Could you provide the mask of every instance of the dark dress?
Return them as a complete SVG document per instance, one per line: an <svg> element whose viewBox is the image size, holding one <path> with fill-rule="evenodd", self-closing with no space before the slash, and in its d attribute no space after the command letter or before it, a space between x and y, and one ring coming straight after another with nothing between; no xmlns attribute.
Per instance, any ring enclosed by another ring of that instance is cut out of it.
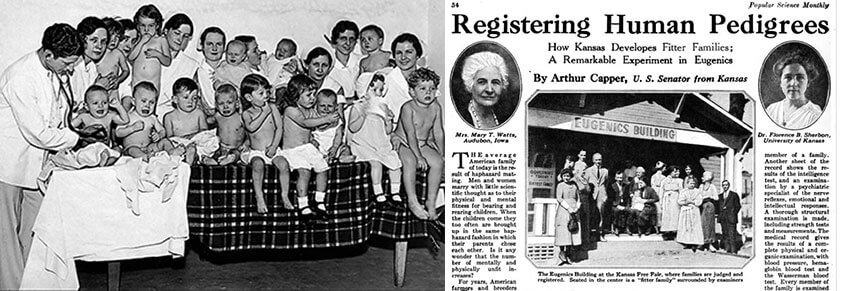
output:
<svg viewBox="0 0 845 291"><path fill-rule="evenodd" d="M703 200L702 199L701 211L702 227L704 239L704 244L713 244L717 242L715 228L718 198L718 190L716 185L704 183L700 188Z"/></svg>

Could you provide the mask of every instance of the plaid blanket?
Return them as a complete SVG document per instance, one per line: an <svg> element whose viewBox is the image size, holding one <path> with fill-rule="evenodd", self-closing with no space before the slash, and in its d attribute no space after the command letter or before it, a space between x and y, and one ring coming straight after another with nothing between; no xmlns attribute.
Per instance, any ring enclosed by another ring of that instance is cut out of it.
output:
<svg viewBox="0 0 845 291"><path fill-rule="evenodd" d="M373 234L399 240L429 237L432 231L442 235L443 225L416 219L407 208L388 210L380 210L375 207L370 180L368 163L331 164L328 185L326 203L329 214L329 221L308 226L301 221L297 211L287 211L282 205L277 170L269 165L265 171L265 198L269 210L268 214L258 214L252 188L251 169L247 166L192 166L187 205L190 235L211 251L228 251L258 249L285 249L339 247L363 243ZM418 173L418 193L425 193L425 173ZM292 173L290 192L295 193L295 173ZM313 177L309 187L312 196L315 186ZM418 195L422 200L426 195Z"/></svg>

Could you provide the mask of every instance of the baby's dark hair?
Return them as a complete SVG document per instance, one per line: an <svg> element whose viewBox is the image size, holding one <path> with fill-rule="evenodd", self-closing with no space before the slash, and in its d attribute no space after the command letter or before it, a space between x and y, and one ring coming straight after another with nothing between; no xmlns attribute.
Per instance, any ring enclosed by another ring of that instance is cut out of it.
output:
<svg viewBox="0 0 845 291"><path fill-rule="evenodd" d="M103 87L99 85L95 84L88 87L88 88L85 92L84 98L85 96L85 101L88 101L88 98L89 94L96 92L103 92L104 94L108 94L108 91Z"/></svg>
<svg viewBox="0 0 845 291"><path fill-rule="evenodd" d="M170 17L164 25L164 29L179 29L180 26L184 25L188 25L191 30L191 34L193 33L194 27L193 23L187 15L183 13L179 13Z"/></svg>
<svg viewBox="0 0 845 291"><path fill-rule="evenodd" d="M361 29L361 33L365 32L366 31L371 31L375 32L378 36L378 37L383 39L384 37L384 33L383 29L378 26L374 24L370 24Z"/></svg>
<svg viewBox="0 0 845 291"><path fill-rule="evenodd" d="M375 73L370 81L368 85L368 87L372 87L374 86L376 82L380 81L384 83L385 81L385 77L383 74L379 73Z"/></svg>
<svg viewBox="0 0 845 291"><path fill-rule="evenodd" d="M194 80L190 78L183 77L176 80L173 85L172 90L172 94L175 95L182 92L188 92L198 90L198 85Z"/></svg>
<svg viewBox="0 0 845 291"><path fill-rule="evenodd" d="M244 109L248 109L252 107L252 104L246 98L247 95L251 94L261 88L268 90L271 88L269 81L264 77L258 74L248 74L241 82L240 90L243 107Z"/></svg>
<svg viewBox="0 0 845 291"><path fill-rule="evenodd" d="M435 88L439 86L440 82L440 76L432 70L427 68L418 68L411 73L408 79L409 87L414 88L424 81L431 81L435 84Z"/></svg>
<svg viewBox="0 0 845 291"><path fill-rule="evenodd" d="M239 35L234 38L234 39L242 42L246 45L248 43L256 41L256 40L255 36L249 35Z"/></svg>
<svg viewBox="0 0 845 291"><path fill-rule="evenodd" d="M41 43L41 48L52 52L54 58L64 58L72 56L79 56L83 54L85 46L83 39L75 29L71 25L64 23L57 23L48 27L44 32Z"/></svg>
<svg viewBox="0 0 845 291"><path fill-rule="evenodd" d="M288 43L291 45L294 52L295 53L298 49L298 47L295 41L289 38L282 38L277 44L277 46L282 44L283 43Z"/></svg>
<svg viewBox="0 0 845 291"><path fill-rule="evenodd" d="M807 54L800 50L796 50L786 54L779 58L777 62L773 65L773 69L772 73L775 80L780 80L783 70L786 67L793 64L798 64L803 67L807 74L807 81L809 82L815 79L819 74L814 63Z"/></svg>
<svg viewBox="0 0 845 291"><path fill-rule="evenodd" d="M289 82L285 91L283 102L286 102L280 105L281 108L290 107L296 106L300 95L304 92L308 90L317 90L317 85L313 80L307 76L302 74L299 74L292 77Z"/></svg>
<svg viewBox="0 0 845 291"><path fill-rule="evenodd" d="M125 32L125 30L123 26L120 22L113 18L109 17L105 17L101 19L106 29L108 36L109 41L116 37L118 38L122 37Z"/></svg>
<svg viewBox="0 0 845 291"><path fill-rule="evenodd" d="M418 56L423 56L423 50L422 45L419 39L416 35L409 33L403 33L396 37L393 41L391 45L391 51L395 56L396 48L397 44L403 42L410 42L416 51Z"/></svg>
<svg viewBox="0 0 845 291"><path fill-rule="evenodd" d="M342 32L349 30L353 31L356 38L359 36L359 29L357 25L353 22L349 20L339 20L335 25L332 30L331 35L331 43L336 45L337 40Z"/></svg>
<svg viewBox="0 0 845 291"><path fill-rule="evenodd" d="M150 91L156 94L157 95L159 94L159 90L156 88L154 84L148 81L142 81L135 85L133 89L133 97L139 89L142 89Z"/></svg>
<svg viewBox="0 0 845 291"><path fill-rule="evenodd" d="M103 21L96 17L90 16L84 18L77 26L77 30L80 35L84 37L94 33L97 29L102 28L107 30L105 25Z"/></svg>
<svg viewBox="0 0 845 291"><path fill-rule="evenodd" d="M146 4L148 5L141 6L137 11L133 18L136 25L141 21L138 20L142 17L146 18L153 19L158 27L157 30L161 29L163 21L163 17L159 9L155 5L151 4Z"/></svg>

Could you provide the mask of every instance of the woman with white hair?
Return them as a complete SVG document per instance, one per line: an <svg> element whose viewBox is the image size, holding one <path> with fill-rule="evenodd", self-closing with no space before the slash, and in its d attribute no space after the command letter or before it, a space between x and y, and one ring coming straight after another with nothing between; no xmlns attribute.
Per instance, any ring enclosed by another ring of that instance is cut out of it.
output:
<svg viewBox="0 0 845 291"><path fill-rule="evenodd" d="M470 55L464 62L461 76L466 90L472 95L466 108L458 108L464 120L471 123L472 126L478 129L491 129L500 126L500 121L496 113L496 107L508 85L508 69L503 58L499 54L492 52L484 51Z"/></svg>

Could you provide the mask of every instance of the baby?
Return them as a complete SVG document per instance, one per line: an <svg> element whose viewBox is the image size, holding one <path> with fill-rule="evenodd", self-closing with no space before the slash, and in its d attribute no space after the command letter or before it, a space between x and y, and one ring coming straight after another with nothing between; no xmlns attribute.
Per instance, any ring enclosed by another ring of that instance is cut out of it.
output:
<svg viewBox="0 0 845 291"><path fill-rule="evenodd" d="M129 120L127 111L118 103L117 98L110 98L107 91L104 87L95 84L88 88L85 93L85 104L87 111L80 113L71 120L71 127L80 129L87 127L96 127L102 130L101 141L106 145L111 146L114 139L112 128L116 125L125 125ZM110 107L117 111L111 111Z"/></svg>
<svg viewBox="0 0 845 291"><path fill-rule="evenodd" d="M147 81L152 83L156 88L160 88L162 66L170 66L172 59L169 45L165 37L159 34L163 19L159 10L152 3L139 8L135 15L134 20L141 35L140 41L132 50L128 56L128 59L133 62L132 71L132 83L133 87L141 82Z"/></svg>
<svg viewBox="0 0 845 291"><path fill-rule="evenodd" d="M367 55L367 56L360 60L360 68L362 73L370 72L374 72L380 69L390 66L391 58L390 59L391 53L381 49L384 39L384 31L377 25L372 24L365 27L361 30L360 37L361 47Z"/></svg>
<svg viewBox="0 0 845 291"><path fill-rule="evenodd" d="M165 131L165 136L175 144L181 145L186 147L186 162L192 165L197 159L197 154L201 157L209 156L217 150L218 141L213 133L209 131L206 116L202 110L197 110L197 104L199 100L198 91L198 86L192 79L183 77L176 80L173 86L172 102L174 103L174 109L163 116L163 124Z"/></svg>
<svg viewBox="0 0 845 291"><path fill-rule="evenodd" d="M312 139L316 144L320 152L329 164L340 156L348 156L348 149L342 146L344 135L344 127L343 120L340 119L334 122L325 124L316 128L312 132ZM316 118L328 116L333 114L337 114L338 110L336 93L329 89L324 89L319 91L316 95L317 99L315 107L311 112L310 118Z"/></svg>
<svg viewBox="0 0 845 291"><path fill-rule="evenodd" d="M285 87L290 80L291 77L302 72L299 59L296 57L297 45L292 39L284 38L278 42L274 56L267 61L265 71L273 88Z"/></svg>
<svg viewBox="0 0 845 291"><path fill-rule="evenodd" d="M172 143L167 139L163 139L161 135L164 130L162 125L153 113L156 101L158 98L158 91L153 83L147 81L143 81L135 86L133 92L133 96L134 108L128 113L129 123L125 125L117 127L114 134L119 138L123 138L123 154L136 158L145 158L147 159L157 152L164 151L172 155L183 155L185 150L183 147L174 147Z"/></svg>
<svg viewBox="0 0 845 291"><path fill-rule="evenodd" d="M256 74L248 74L241 84L241 94L245 108L242 116L244 127L247 132L249 145L241 155L243 162L249 164L252 170L252 179L257 205L258 213L267 213L268 209L264 197L263 183L266 163L271 163L278 169L279 179L284 207L290 211L294 208L288 196L289 180L289 171L288 163L282 155L282 151L279 147L283 133L282 117L277 107L267 101L271 89L268 81L263 76Z"/></svg>
<svg viewBox="0 0 845 291"><path fill-rule="evenodd" d="M403 166L402 172L405 191L408 195L408 205L413 214L421 219L437 219L435 203L444 168L444 137L442 109L436 101L435 93L440 81L440 77L430 69L420 68L412 72L409 77L410 95L413 99L401 106L399 117L399 125L396 130L396 137L400 143L398 150ZM416 185L416 172L417 168L428 171L426 205L423 209L417 200ZM433 134L435 145L428 144L429 134Z"/></svg>
<svg viewBox="0 0 845 291"><path fill-rule="evenodd" d="M307 113L313 109L316 101L314 94L316 87L316 83L305 75L296 75L291 79L285 93L285 99L287 106L284 110L284 133L282 154L289 164L291 169L296 169L299 175L296 185L298 197L297 202L300 214L307 218L314 215L323 220L328 220L325 202L328 175L327 171L329 167L319 150L310 142L313 128L337 122L341 118L337 112L322 117L312 118L307 118ZM309 201L307 193L312 168L316 173L316 190L313 201Z"/></svg>
<svg viewBox="0 0 845 291"><path fill-rule="evenodd" d="M226 63L220 66L214 73L214 88L217 88L222 85L228 83L236 86L241 83L245 76L251 73L250 65L245 60L247 59L246 46L243 42L236 40L232 40L227 44L226 51Z"/></svg>
<svg viewBox="0 0 845 291"><path fill-rule="evenodd" d="M393 114L389 109L383 99L385 91L385 76L377 73L364 73L358 78L356 86L358 90L357 94L364 98L352 106L349 116L349 127L350 135L349 142L352 153L360 161L366 161L370 163L371 169L371 181L376 200L379 206L385 206L388 200L382 185L383 167L387 167L389 171L390 189L390 199L393 204L402 205L402 199L399 194L401 182L401 170L402 164L398 155L391 144L390 135L393 128Z"/></svg>
<svg viewBox="0 0 845 291"><path fill-rule="evenodd" d="M239 111L240 105L237 90L232 84L223 84L215 92L216 113L208 119L209 123L217 124L217 136L219 140L219 148L212 156L203 158L203 163L211 165L227 165L235 162L240 155L241 149L245 140L244 122Z"/></svg>
<svg viewBox="0 0 845 291"><path fill-rule="evenodd" d="M109 100L114 99L118 97L118 86L128 78L130 70L126 56L118 47L120 41L124 34L124 29L120 23L112 18L102 18L108 33L108 42L106 51L101 59L97 64L97 71L102 76L107 76L112 75L117 77L115 84L112 88L106 88L109 92Z"/></svg>

